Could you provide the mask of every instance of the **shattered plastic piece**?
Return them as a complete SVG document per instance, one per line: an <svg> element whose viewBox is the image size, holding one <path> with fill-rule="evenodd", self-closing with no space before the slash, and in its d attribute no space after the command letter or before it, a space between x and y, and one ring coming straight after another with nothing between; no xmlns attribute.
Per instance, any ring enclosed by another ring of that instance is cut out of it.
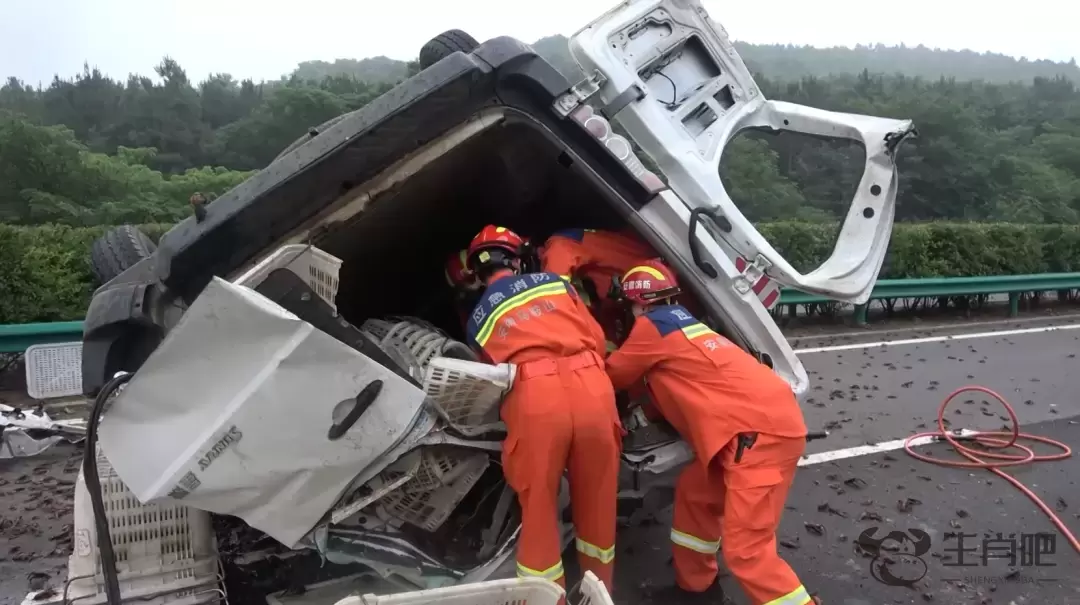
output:
<svg viewBox="0 0 1080 605"><path fill-rule="evenodd" d="M846 518L849 516L842 511L833 508L828 502L818 505L817 510L820 512L826 512L830 514L838 516L842 518Z"/></svg>
<svg viewBox="0 0 1080 605"><path fill-rule="evenodd" d="M906 513L911 512L915 506L921 504L921 501L910 497L904 500L898 501L898 511Z"/></svg>
<svg viewBox="0 0 1080 605"><path fill-rule="evenodd" d="M0 435L0 459L32 457L42 453L65 438L60 435L55 435L40 439L31 438L22 428L6 428Z"/></svg>
<svg viewBox="0 0 1080 605"><path fill-rule="evenodd" d="M0 403L0 428L9 427L37 430L42 430L62 432L80 436L85 433L85 420L80 419L60 420L54 420L43 410L27 410Z"/></svg>

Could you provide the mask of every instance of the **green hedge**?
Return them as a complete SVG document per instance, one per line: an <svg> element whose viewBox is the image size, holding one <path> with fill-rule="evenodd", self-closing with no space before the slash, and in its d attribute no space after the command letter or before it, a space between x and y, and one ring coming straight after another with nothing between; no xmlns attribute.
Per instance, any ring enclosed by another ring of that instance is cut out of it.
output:
<svg viewBox="0 0 1080 605"><path fill-rule="evenodd" d="M1043 225L955 223L896 224L882 278L971 276L1080 271L1080 225ZM31 227L0 226L0 323L18 323L75 320L82 318L93 288L88 262L88 251L93 240L105 231L107 227L79 228L51 225ZM827 256L835 239L837 225L781 222L760 225L759 229L796 268L809 271ZM147 225L142 228L155 242L168 227L160 225Z"/></svg>
<svg viewBox="0 0 1080 605"><path fill-rule="evenodd" d="M93 241L106 231L109 227L72 227L60 225L48 225L25 227L0 224L0 324L77 320L83 317L94 286L89 264L89 250ZM168 227L148 224L143 230L155 241Z"/></svg>
<svg viewBox="0 0 1080 605"><path fill-rule="evenodd" d="M896 278L981 276L1080 271L1080 225L1032 225L1001 223L961 223L935 222L915 224L909 223L895 225L881 278ZM799 271L807 271L817 266L828 256L835 241L839 225L777 222L757 226L762 233Z"/></svg>

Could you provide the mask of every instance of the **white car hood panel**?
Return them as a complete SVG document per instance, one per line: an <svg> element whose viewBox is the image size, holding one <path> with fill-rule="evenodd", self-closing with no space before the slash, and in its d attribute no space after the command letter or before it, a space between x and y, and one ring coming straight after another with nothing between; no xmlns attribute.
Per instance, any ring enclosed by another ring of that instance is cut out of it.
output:
<svg viewBox="0 0 1080 605"><path fill-rule="evenodd" d="M198 509L236 516L290 547L315 525L357 475L402 439L420 414L425 396L420 389L250 289L215 278L108 409L99 427L101 448L119 476L142 502L171 498ZM382 390L356 423L341 438L330 440L329 428L360 392L374 380L382 380Z"/></svg>

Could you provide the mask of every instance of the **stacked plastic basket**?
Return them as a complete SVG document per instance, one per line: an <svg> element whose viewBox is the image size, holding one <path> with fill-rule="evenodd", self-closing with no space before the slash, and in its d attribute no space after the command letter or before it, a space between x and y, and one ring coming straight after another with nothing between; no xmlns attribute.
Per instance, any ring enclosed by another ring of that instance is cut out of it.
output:
<svg viewBox="0 0 1080 605"><path fill-rule="evenodd" d="M518 578L484 582L381 596L370 594L362 596L352 596L338 601L336 605L428 605L432 604L447 605L557 605L566 593L557 583L538 578ZM614 605L603 583L591 572L586 572L579 587L580 597L573 605Z"/></svg>

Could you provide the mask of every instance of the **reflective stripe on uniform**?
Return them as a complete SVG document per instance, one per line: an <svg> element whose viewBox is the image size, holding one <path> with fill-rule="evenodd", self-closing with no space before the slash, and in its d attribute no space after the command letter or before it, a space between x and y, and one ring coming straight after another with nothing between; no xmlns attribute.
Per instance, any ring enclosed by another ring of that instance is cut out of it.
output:
<svg viewBox="0 0 1080 605"><path fill-rule="evenodd" d="M763 605L803 605L812 604L813 601L805 587L800 585L797 589L777 599L768 602Z"/></svg>
<svg viewBox="0 0 1080 605"><path fill-rule="evenodd" d="M716 554L720 547L720 540L714 541L707 541L677 530L672 529L670 535L671 541L677 545L704 554Z"/></svg>
<svg viewBox="0 0 1080 605"><path fill-rule="evenodd" d="M600 548L579 538L576 541L576 547L577 551L585 555L598 560L604 564L611 563L615 556L614 545L605 549Z"/></svg>
<svg viewBox="0 0 1080 605"><path fill-rule="evenodd" d="M536 577L546 579L552 581L556 581L563 577L564 573L562 562L560 561L546 570L542 571L535 570L525 566L517 562L517 573L518 577Z"/></svg>
<svg viewBox="0 0 1080 605"><path fill-rule="evenodd" d="M526 290L500 303L479 328L475 340L483 347L494 331L496 323L506 314L526 304L542 297L559 295L567 292L566 283L559 280L559 282L547 284Z"/></svg>
<svg viewBox="0 0 1080 605"><path fill-rule="evenodd" d="M696 323L681 329L682 331L688 339L693 339L697 337L713 333L709 327L701 323Z"/></svg>

